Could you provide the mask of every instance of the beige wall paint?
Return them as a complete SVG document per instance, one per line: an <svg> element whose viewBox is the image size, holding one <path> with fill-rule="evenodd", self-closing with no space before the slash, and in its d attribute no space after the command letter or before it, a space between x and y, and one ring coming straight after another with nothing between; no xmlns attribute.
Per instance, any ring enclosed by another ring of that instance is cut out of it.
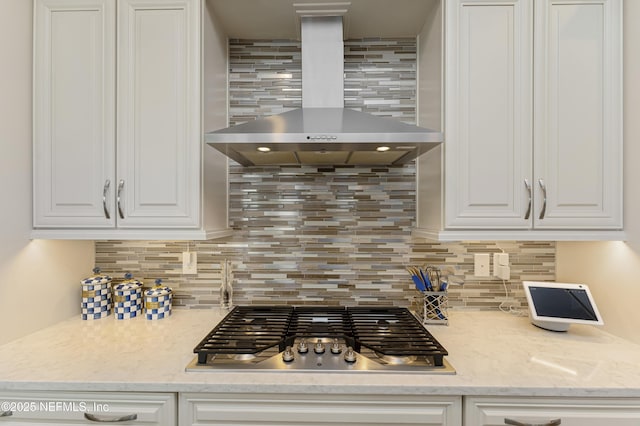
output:
<svg viewBox="0 0 640 426"><path fill-rule="evenodd" d="M94 261L94 242L28 240L31 227L31 152L31 103L32 33L32 2L24 0L3 0L0 16L0 56L2 60L0 67L0 189L1 210L0 217L0 324L2 328L0 339L1 344L79 313L79 280L90 271Z"/></svg>
<svg viewBox="0 0 640 426"><path fill-rule="evenodd" d="M640 19L640 1L625 1L624 7L624 139L625 225L628 238L627 242L563 243L557 244L557 280L562 281L587 283L592 290L605 321L605 329L613 333L640 343L640 191L637 184L640 180L640 168L637 163L640 158L640 68L640 27L636 24Z"/></svg>

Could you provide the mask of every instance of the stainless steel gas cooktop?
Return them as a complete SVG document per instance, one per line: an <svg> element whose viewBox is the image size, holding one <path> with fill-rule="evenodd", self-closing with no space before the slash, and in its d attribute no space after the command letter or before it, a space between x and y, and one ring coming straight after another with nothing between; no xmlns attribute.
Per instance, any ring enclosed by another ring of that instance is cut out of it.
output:
<svg viewBox="0 0 640 426"><path fill-rule="evenodd" d="M455 370L444 357L449 354L408 309L393 307L339 307L237 306L194 348L195 359L186 367L186 371L240 371L357 372L406 372L436 374L455 374Z"/></svg>

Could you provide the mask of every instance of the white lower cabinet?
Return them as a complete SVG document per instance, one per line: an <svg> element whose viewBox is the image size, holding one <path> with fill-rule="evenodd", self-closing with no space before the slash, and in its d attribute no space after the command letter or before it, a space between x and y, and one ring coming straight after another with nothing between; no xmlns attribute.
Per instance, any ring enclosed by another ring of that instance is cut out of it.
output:
<svg viewBox="0 0 640 426"><path fill-rule="evenodd" d="M532 425L543 426L549 425L574 426L635 426L640 425L640 399L590 398L551 398L515 397L465 397L464 416L464 426ZM552 421L559 419L560 423Z"/></svg>
<svg viewBox="0 0 640 426"><path fill-rule="evenodd" d="M114 423L124 425L142 425L173 426L177 425L177 399L175 393L136 393L114 392L35 392L19 391L13 392L5 391L0 393L0 425L34 425L47 425L51 424L72 425L89 425L103 423ZM86 417L93 417L93 421Z"/></svg>
<svg viewBox="0 0 640 426"><path fill-rule="evenodd" d="M325 394L313 395L289 394L259 394L185 393L180 395L180 425L258 426L265 425L307 425L311 426L332 425L366 426L377 425L397 425L448 426L461 425L462 398L454 396L376 395Z"/></svg>
<svg viewBox="0 0 640 426"><path fill-rule="evenodd" d="M214 425L221 426L285 426L289 425L322 426L332 425L355 426L410 425L433 426L498 426L507 425L540 426L554 425L567 426L640 426L640 398L580 398L405 395L355 395L335 393L325 394L211 393L169 393L0 391L0 425L90 425L103 422L127 425L190 426Z"/></svg>

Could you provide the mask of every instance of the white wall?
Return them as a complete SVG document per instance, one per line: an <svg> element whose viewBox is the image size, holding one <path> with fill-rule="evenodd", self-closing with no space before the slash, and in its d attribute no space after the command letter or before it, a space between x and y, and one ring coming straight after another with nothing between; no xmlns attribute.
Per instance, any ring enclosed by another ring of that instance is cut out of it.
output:
<svg viewBox="0 0 640 426"><path fill-rule="evenodd" d="M90 273L94 260L94 242L29 241L31 222L31 102L32 34L32 0L2 0L2 11L0 15L0 124L0 322L2 329L0 340L1 344L79 313L80 279Z"/></svg>
<svg viewBox="0 0 640 426"><path fill-rule="evenodd" d="M557 247L557 280L562 281L587 283L591 288L605 321L605 329L613 333L640 343L640 190L637 185L640 180L640 101L640 28L637 24L640 20L640 1L625 1L624 6L624 98L624 133L625 143L624 147L625 217L625 228L628 238L627 242L574 243L559 243Z"/></svg>

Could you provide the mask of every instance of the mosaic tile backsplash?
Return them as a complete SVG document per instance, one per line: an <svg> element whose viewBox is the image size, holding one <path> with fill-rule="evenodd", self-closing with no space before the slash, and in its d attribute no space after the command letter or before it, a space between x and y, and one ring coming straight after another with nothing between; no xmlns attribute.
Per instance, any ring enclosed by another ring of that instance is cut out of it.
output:
<svg viewBox="0 0 640 426"><path fill-rule="evenodd" d="M245 168L233 162L230 166L230 225L236 230L233 236L219 240L191 242L155 241L96 241L96 262L104 271L117 277L128 271L149 285L158 277L175 290L174 306L208 308L219 304L220 262L230 259L234 270L234 304L411 305L418 293L405 269L407 265L434 265L449 268L464 285L451 286L449 292L450 305L455 309L495 309L504 302L515 307L526 306L521 284L523 280L553 280L555 276L555 243L522 241L437 243L411 239L410 232L415 223L415 164L411 163L400 167L287 167ZM390 116L409 123L415 123L416 39L368 39L345 41L345 106L372 113ZM294 41L230 40L230 123L235 124L301 106L300 45ZM510 254L511 280L481 279L473 275L473 254L501 252ZM183 275L181 256L187 250L198 252L198 275Z"/></svg>
<svg viewBox="0 0 640 426"><path fill-rule="evenodd" d="M229 79L229 124L235 125L261 117L284 112L300 107L302 103L301 57L300 42L285 40L266 41L262 40L242 40L232 39L229 43L230 60ZM416 40L411 38L395 39L365 39L347 40L344 45L345 107L381 116L392 117L411 124L416 123Z"/></svg>

